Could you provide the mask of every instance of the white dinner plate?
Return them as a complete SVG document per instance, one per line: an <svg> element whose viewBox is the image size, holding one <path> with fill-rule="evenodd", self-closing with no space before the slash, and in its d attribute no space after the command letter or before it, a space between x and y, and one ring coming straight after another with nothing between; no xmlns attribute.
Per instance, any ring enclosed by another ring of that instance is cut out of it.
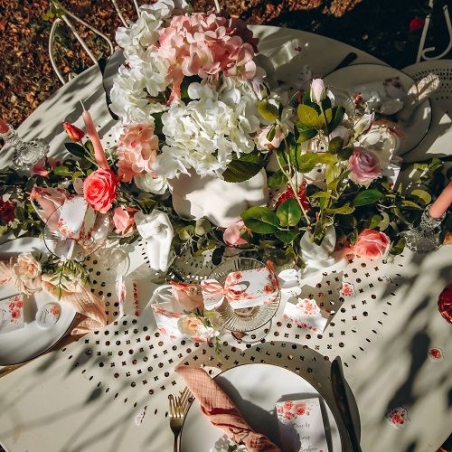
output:
<svg viewBox="0 0 452 452"><path fill-rule="evenodd" d="M0 365L8 365L21 363L31 359L43 353L58 342L69 330L74 320L76 313L74 309L65 303L58 303L57 299L42 291L40 291L24 299L24 314L25 326L20 329L2 334L0 334ZM46 250L42 240L38 238L21 238L8 241L0 245L0 260L6 260L23 252L30 252L39 251L45 254ZM56 323L47 329L38 326L35 317L39 308L50 302L60 304L60 315ZM11 283L5 286L0 286L0 299L13 295L18 292L15 284Z"/></svg>
<svg viewBox="0 0 452 452"><path fill-rule="evenodd" d="M275 404L280 401L310 398L319 398L322 411L328 444L329 452L338 452L342 450L340 436L336 422L332 413L328 406L315 388L300 376L284 368L269 364L254 363L237 366L218 375L215 380L234 402L246 420L255 431L263 433L276 444L280 443L279 438L278 423L275 410ZM210 452L226 433L211 424L208 418L202 413L198 402L194 400L186 415L181 437L181 452Z"/></svg>
<svg viewBox="0 0 452 452"><path fill-rule="evenodd" d="M415 84L414 80L409 76L403 72L388 66L376 64L356 64L342 68L327 75L324 80L329 86L345 90L352 90L354 87L374 82L381 82L385 79L398 76L406 93ZM415 109L411 118L409 125L403 128L406 137L401 142L398 155L402 156L417 146L423 139L429 130L431 122L431 105L429 99L424 99Z"/></svg>

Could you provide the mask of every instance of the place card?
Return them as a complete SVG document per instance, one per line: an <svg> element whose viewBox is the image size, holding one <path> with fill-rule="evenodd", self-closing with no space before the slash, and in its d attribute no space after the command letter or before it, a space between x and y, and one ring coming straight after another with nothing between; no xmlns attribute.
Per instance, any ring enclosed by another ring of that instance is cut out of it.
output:
<svg viewBox="0 0 452 452"><path fill-rule="evenodd" d="M60 305L54 302L50 302L39 308L36 314L35 318L37 326L43 329L50 329L54 325L55 325L59 318L61 314L61 310Z"/></svg>
<svg viewBox="0 0 452 452"><path fill-rule="evenodd" d="M0 300L0 334L8 333L19 329L24 327L24 295L20 293L10 296L6 297Z"/></svg>
<svg viewBox="0 0 452 452"><path fill-rule="evenodd" d="M276 403L276 410L281 441L282 450L285 452L328 452L328 448L325 427L321 409L319 398L308 398L297 400L288 400Z"/></svg>

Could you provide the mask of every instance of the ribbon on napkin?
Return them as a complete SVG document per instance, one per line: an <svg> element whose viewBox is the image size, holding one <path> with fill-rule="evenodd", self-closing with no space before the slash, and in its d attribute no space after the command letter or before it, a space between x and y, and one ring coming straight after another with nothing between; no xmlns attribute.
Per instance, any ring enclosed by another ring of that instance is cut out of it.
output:
<svg viewBox="0 0 452 452"><path fill-rule="evenodd" d="M61 302L68 303L78 313L86 317L71 333L73 335L83 334L103 328L107 323L107 317L105 311L105 305L103 300L91 292L90 289L79 281L65 282L65 286L59 286L55 284L55 279L54 275L42 274L37 275L31 278L22 275L17 270L17 259L12 257L10 261L0 261L0 286L6 285L11 282L15 284L19 291L26 294L31 294L40 290L44 291L57 299Z"/></svg>
<svg viewBox="0 0 452 452"><path fill-rule="evenodd" d="M223 430L236 444L244 444L247 448L248 452L281 452L281 449L268 439L265 435L255 432L245 420L231 399L203 369L188 365L180 365L175 369L178 374L182 376L189 388L200 404L201 410L209 419L213 425Z"/></svg>
<svg viewBox="0 0 452 452"><path fill-rule="evenodd" d="M224 299L231 304L232 309L246 308L271 303L278 296L279 290L278 280L274 272L273 265L269 260L264 267L246 270L233 271L228 274L223 285L218 281L214 279L208 279L202 282L201 286L205 309L210 310L221 305Z"/></svg>

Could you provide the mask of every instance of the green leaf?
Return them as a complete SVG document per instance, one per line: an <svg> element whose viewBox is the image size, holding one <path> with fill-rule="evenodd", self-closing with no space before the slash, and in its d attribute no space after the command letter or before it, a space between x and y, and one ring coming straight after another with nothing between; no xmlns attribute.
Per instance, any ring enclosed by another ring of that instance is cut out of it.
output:
<svg viewBox="0 0 452 452"><path fill-rule="evenodd" d="M285 175L282 170L278 170L270 176L268 177L267 181L267 185L272 188L282 187L283 186L287 183L287 179Z"/></svg>
<svg viewBox="0 0 452 452"><path fill-rule="evenodd" d="M382 193L377 189L368 189L361 192L355 197L353 201L353 205L356 207L366 205L373 204L377 202L384 197L383 193Z"/></svg>
<svg viewBox="0 0 452 452"><path fill-rule="evenodd" d="M380 215L376 214L372 216L368 226L369 229L375 229L378 227L382 220L382 218Z"/></svg>
<svg viewBox="0 0 452 452"><path fill-rule="evenodd" d="M332 153L336 153L340 151L342 148L343 143L343 139L340 137L334 137L329 143L328 147L328 151Z"/></svg>
<svg viewBox="0 0 452 452"><path fill-rule="evenodd" d="M223 174L224 180L228 182L234 182L236 183L245 181L256 175L261 169L262 165L257 163L249 162L242 160L236 159L232 160Z"/></svg>
<svg viewBox="0 0 452 452"><path fill-rule="evenodd" d="M270 143L274 138L276 133L276 129L275 126L272 126L267 134L266 138Z"/></svg>
<svg viewBox="0 0 452 452"><path fill-rule="evenodd" d="M94 148L92 143L89 139L87 142L86 140L85 147L86 149L89 153L89 155L94 156Z"/></svg>
<svg viewBox="0 0 452 452"><path fill-rule="evenodd" d="M276 214L280 221L280 225L284 227L297 225L299 223L302 214L301 209L298 203L295 199L291 198L282 203L276 210Z"/></svg>
<svg viewBox="0 0 452 452"><path fill-rule="evenodd" d="M307 141L313 138L318 134L318 130L314 128L308 126L300 122L297 122L297 129L299 133L298 135L297 142L299 143Z"/></svg>
<svg viewBox="0 0 452 452"><path fill-rule="evenodd" d="M382 231L386 230L389 226L390 222L390 218L388 214L386 212L382 212L381 214L383 218L382 219L378 226L380 230L381 231Z"/></svg>
<svg viewBox="0 0 452 452"><path fill-rule="evenodd" d="M317 110L309 106L301 104L297 108L297 115L300 121L304 124L310 128L320 129L324 124L324 119L322 114L317 112Z"/></svg>
<svg viewBox="0 0 452 452"><path fill-rule="evenodd" d="M330 131L333 131L341 122L344 116L345 109L343 107L337 106L333 108L333 113L331 122L328 125Z"/></svg>
<svg viewBox="0 0 452 452"><path fill-rule="evenodd" d="M82 146L76 143L67 142L65 145L66 149L73 155L79 158L81 158L85 157L87 153L85 148Z"/></svg>
<svg viewBox="0 0 452 452"><path fill-rule="evenodd" d="M423 210L423 207L420 206L414 202L409 200L403 200L402 202L402 206L407 207L409 207L420 210Z"/></svg>
<svg viewBox="0 0 452 452"><path fill-rule="evenodd" d="M195 234L199 236L204 235L210 232L211 230L211 224L207 219L201 218L196 221L195 230Z"/></svg>
<svg viewBox="0 0 452 452"><path fill-rule="evenodd" d="M325 211L326 213L348 215L354 212L355 210L355 208L351 206L348 203L344 205L336 208L326 209Z"/></svg>
<svg viewBox="0 0 452 452"><path fill-rule="evenodd" d="M279 117L279 115L278 108L274 105L264 100L263 100L257 103L257 109L259 113L262 117L263 117L266 122L272 123L276 121Z"/></svg>
<svg viewBox="0 0 452 452"><path fill-rule="evenodd" d="M411 191L411 194L419 198L423 201L425 205L427 205L431 203L432 197L427 191L419 189L418 189Z"/></svg>
<svg viewBox="0 0 452 452"><path fill-rule="evenodd" d="M279 220L277 216L273 211L266 207L262 207L256 206L257 207L252 207L243 212L241 216L245 224L251 231L262 234L269 234L274 233L277 229L279 225Z"/></svg>
<svg viewBox="0 0 452 452"><path fill-rule="evenodd" d="M404 249L405 245L405 240L402 236L402 238L397 239L393 242L390 250L390 254L394 255L398 255L402 253Z"/></svg>
<svg viewBox="0 0 452 452"><path fill-rule="evenodd" d="M321 159L317 153L306 153L302 154L300 153L297 159L297 161L298 171L302 173L307 173L313 170L315 166L319 163Z"/></svg>
<svg viewBox="0 0 452 452"><path fill-rule="evenodd" d="M179 238L184 241L189 240L195 233L195 229L193 225L189 225L179 230L178 233Z"/></svg>
<svg viewBox="0 0 452 452"><path fill-rule="evenodd" d="M293 241L297 235L297 232L292 230L276 230L274 234L280 240L285 243L289 243Z"/></svg>
<svg viewBox="0 0 452 452"><path fill-rule="evenodd" d="M322 198L327 199L331 198L331 192L322 191L318 191L309 196L311 198Z"/></svg>
<svg viewBox="0 0 452 452"><path fill-rule="evenodd" d="M65 177L71 177L73 173L65 166L58 166L53 169L53 173L58 176Z"/></svg>

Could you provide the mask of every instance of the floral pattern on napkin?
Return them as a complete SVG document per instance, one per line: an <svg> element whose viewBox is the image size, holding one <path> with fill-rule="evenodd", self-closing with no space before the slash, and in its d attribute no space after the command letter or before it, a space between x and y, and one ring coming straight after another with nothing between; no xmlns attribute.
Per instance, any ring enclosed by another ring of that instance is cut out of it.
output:
<svg viewBox="0 0 452 452"><path fill-rule="evenodd" d="M403 427L409 422L408 413L407 409L403 407L399 407L394 409L387 413L386 418L387 422L391 425L396 428L401 428Z"/></svg>
<svg viewBox="0 0 452 452"><path fill-rule="evenodd" d="M321 333L324 329L328 318L323 316L328 314L320 309L315 300L308 298L298 298L297 303L295 304L288 302L284 310L283 319L288 320L303 328L307 329L314 333Z"/></svg>

